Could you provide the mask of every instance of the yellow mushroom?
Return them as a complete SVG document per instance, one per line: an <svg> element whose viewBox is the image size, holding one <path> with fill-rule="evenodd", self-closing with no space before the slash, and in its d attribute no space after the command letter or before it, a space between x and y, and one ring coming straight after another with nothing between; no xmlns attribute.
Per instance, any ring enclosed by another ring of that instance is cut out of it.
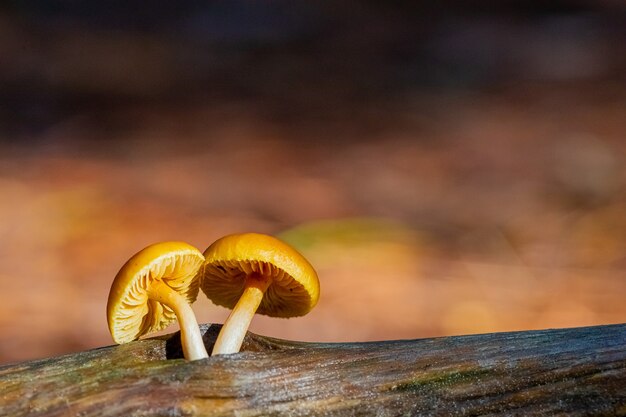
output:
<svg viewBox="0 0 626 417"><path fill-rule="evenodd" d="M185 359L194 360L208 357L196 319L190 304L194 302L198 295L200 273L205 259L198 249L184 242L163 242L148 246L129 259L120 270L112 283L107 304L107 315L109 330L116 343L126 343L137 339L145 334L161 330L178 318L181 331L181 342Z"/></svg>
<svg viewBox="0 0 626 417"><path fill-rule="evenodd" d="M212 355L234 353L239 352L244 337L255 312L269 316L286 318L305 315L316 305L320 293L318 276L312 266L302 255L289 245L272 236L253 233L228 235L213 243L204 253L206 259L201 284L202 291L216 304L232 309L217 338Z"/></svg>

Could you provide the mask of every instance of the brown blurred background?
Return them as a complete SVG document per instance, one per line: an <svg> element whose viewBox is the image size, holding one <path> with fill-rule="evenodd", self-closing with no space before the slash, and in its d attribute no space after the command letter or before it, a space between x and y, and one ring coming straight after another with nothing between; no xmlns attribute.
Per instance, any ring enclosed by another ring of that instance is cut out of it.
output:
<svg viewBox="0 0 626 417"><path fill-rule="evenodd" d="M204 250L214 239L231 232L254 231L280 235L298 247L318 269L322 287L321 303L306 318L287 320L256 317L251 330L271 336L312 341L364 341L626 322L626 10L621 1L459 1L425 2L187 1L163 3L48 1L2 2L0 15L0 363L49 356L111 344L104 313L109 286L118 269L135 252L154 241L185 240ZM213 305L201 294L194 308L201 322L222 322L229 312Z"/></svg>

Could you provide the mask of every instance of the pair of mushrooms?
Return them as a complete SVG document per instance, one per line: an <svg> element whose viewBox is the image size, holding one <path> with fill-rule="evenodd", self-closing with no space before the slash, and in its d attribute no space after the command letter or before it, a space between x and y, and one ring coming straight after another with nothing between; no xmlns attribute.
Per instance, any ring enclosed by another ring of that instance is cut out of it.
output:
<svg viewBox="0 0 626 417"><path fill-rule="evenodd" d="M121 269L113 281L107 304L107 317L110 332L116 343L125 343L135 340L145 334L161 330L178 318L184 357L190 361L208 357L196 319L190 304L194 302L200 289L216 304L232 309L217 338L211 355L235 353L239 351L249 325L255 312L269 316L285 318L306 315L316 304L319 297L319 282L316 272L307 260L293 248L274 237L253 233L224 236L208 247L204 254L194 247L183 242L164 242L151 245L131 257Z"/></svg>

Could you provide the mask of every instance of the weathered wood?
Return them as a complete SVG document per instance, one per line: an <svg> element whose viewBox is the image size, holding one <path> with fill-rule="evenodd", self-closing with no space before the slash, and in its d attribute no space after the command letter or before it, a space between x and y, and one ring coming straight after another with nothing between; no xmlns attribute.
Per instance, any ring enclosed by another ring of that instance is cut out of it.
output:
<svg viewBox="0 0 626 417"><path fill-rule="evenodd" d="M626 415L626 324L595 327L369 343L320 344L285 341L248 334L241 353L193 362L181 360L178 334L54 358L9 365L0 368L0 416L140 416L243 415L247 416L366 415L388 416L405 415L551 415L562 413L569 415ZM209 351L220 326L203 326L204 341Z"/></svg>

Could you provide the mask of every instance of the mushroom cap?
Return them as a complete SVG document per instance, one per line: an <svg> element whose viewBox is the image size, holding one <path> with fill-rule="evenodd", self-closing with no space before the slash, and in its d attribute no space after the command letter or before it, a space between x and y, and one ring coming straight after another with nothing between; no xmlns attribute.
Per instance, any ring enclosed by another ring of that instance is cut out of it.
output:
<svg viewBox="0 0 626 417"><path fill-rule="evenodd" d="M188 303L193 303L197 297L199 289L199 272L205 259L198 249L184 242L162 242L148 246L131 257L123 266L115 277L110 290L107 306L107 318L110 332L116 343L125 343L136 339L145 334L163 329L176 319L174 311L169 307L157 301L147 298L150 285L157 281L161 281L184 297Z"/></svg>
<svg viewBox="0 0 626 417"><path fill-rule="evenodd" d="M203 291L213 303L232 309L236 304L243 293L246 276L256 274L271 277L271 282L256 313L283 318L306 315L318 302L320 290L317 274L312 266L298 251L275 237L254 233L226 235L208 247L204 253L206 261L203 276L200 284Z"/></svg>

